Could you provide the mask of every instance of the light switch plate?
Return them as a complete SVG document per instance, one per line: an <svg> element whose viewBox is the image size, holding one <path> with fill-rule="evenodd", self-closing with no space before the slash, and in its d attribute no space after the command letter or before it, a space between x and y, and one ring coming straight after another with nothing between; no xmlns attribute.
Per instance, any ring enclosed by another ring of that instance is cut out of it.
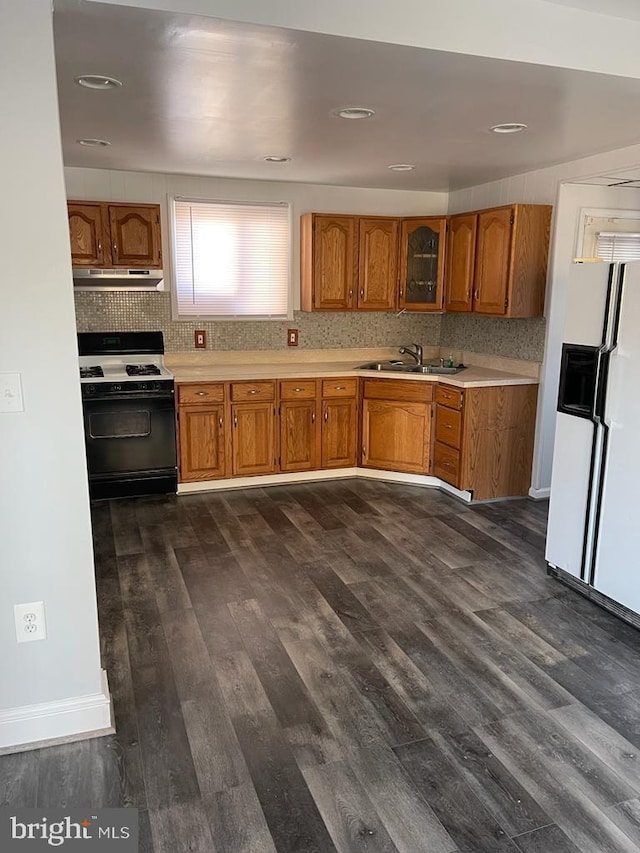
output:
<svg viewBox="0 0 640 853"><path fill-rule="evenodd" d="M24 412L24 407L21 382L21 375L18 373L8 373L4 372L0 374L0 413Z"/></svg>

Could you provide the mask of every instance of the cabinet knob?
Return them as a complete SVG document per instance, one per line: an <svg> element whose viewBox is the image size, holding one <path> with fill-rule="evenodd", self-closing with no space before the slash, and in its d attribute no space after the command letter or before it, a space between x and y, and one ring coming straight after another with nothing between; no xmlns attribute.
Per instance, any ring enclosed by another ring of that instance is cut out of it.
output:
<svg viewBox="0 0 640 853"><path fill-rule="evenodd" d="M100 239L98 239L97 246L98 252L101 252L102 250L102 244Z"/></svg>
<svg viewBox="0 0 640 853"><path fill-rule="evenodd" d="M223 418L224 417L220 416L219 421L219 428L222 429L223 427Z"/></svg>
<svg viewBox="0 0 640 853"><path fill-rule="evenodd" d="M443 424L444 428L447 429L451 430L452 428L453 427L449 424Z"/></svg>
<svg viewBox="0 0 640 853"><path fill-rule="evenodd" d="M328 422L328 411L325 411L324 416L324 421L327 422Z"/></svg>
<svg viewBox="0 0 640 853"><path fill-rule="evenodd" d="M365 294L364 289L363 288L362 290L361 288L360 293L360 295L363 299Z"/></svg>
<svg viewBox="0 0 640 853"><path fill-rule="evenodd" d="M479 301L479 289L476 289L474 292L474 299L477 301Z"/></svg>
<svg viewBox="0 0 640 853"><path fill-rule="evenodd" d="M315 412L312 412L311 417L311 423L314 424L316 419L316 415Z"/></svg>
<svg viewBox="0 0 640 853"><path fill-rule="evenodd" d="M238 423L238 419L236 414L234 417L234 427L236 427L237 429Z"/></svg>
<svg viewBox="0 0 640 853"><path fill-rule="evenodd" d="M349 291L349 297L352 297L353 295L353 291L351 288Z"/></svg>
<svg viewBox="0 0 640 853"><path fill-rule="evenodd" d="M113 246L113 252L117 254L117 252L118 248L116 243L114 243Z"/></svg>

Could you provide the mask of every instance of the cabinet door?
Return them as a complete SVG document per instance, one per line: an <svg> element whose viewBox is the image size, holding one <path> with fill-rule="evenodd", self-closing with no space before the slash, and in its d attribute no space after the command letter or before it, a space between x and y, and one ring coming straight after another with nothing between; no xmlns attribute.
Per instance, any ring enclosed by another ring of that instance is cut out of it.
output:
<svg viewBox="0 0 640 853"><path fill-rule="evenodd" d="M316 401L315 399L296 402L282 402L280 412L280 469L284 472L289 472L311 470L317 468L317 440Z"/></svg>
<svg viewBox="0 0 640 853"><path fill-rule="evenodd" d="M445 273L446 282L445 287L445 311L450 312L470 312L472 308L472 298L477 228L477 214L466 214L451 217L448 228Z"/></svg>
<svg viewBox="0 0 640 853"><path fill-rule="evenodd" d="M321 310L347 310L353 308L357 269L356 218L349 216L325 216L319 215L314 217L313 248L313 267L314 293L313 308Z"/></svg>
<svg viewBox="0 0 640 853"><path fill-rule="evenodd" d="M214 405L179 406L179 444L180 482L186 482L215 479L224 477L226 473L225 452L224 404Z"/></svg>
<svg viewBox="0 0 640 853"><path fill-rule="evenodd" d="M162 264L160 230L160 209L158 205L139 206L129 205L108 205L112 260L114 266L124 266L144 268L150 267L160 268Z"/></svg>
<svg viewBox="0 0 640 853"><path fill-rule="evenodd" d="M351 467L355 467L357 458L357 401L353 399L334 398L322 401L322 441L321 464L324 469Z"/></svg>
<svg viewBox="0 0 640 853"><path fill-rule="evenodd" d="M68 202L68 210L69 230L72 261L72 265L76 267L92 267L99 268L105 266L105 245L102 215L102 206L98 203Z"/></svg>
<svg viewBox="0 0 640 853"><path fill-rule="evenodd" d="M429 471L431 414L431 404L375 400L365 399L363 403L363 466L401 472L424 474Z"/></svg>
<svg viewBox="0 0 640 853"><path fill-rule="evenodd" d="M399 224L397 219L369 219L361 218L359 221L358 286L357 308L367 310L392 310L396 307L398 240Z"/></svg>
<svg viewBox="0 0 640 853"><path fill-rule="evenodd" d="M442 311L444 302L444 250L446 226L446 218L403 219L401 233L399 307L407 310L428 311Z"/></svg>
<svg viewBox="0 0 640 853"><path fill-rule="evenodd" d="M242 476L273 473L275 469L275 410L273 402L239 404L232 406L233 428L232 442L233 454L233 476Z"/></svg>
<svg viewBox="0 0 640 853"><path fill-rule="evenodd" d="M511 252L513 212L511 207L481 212L478 216L478 226L473 311L480 313L498 315L504 315L507 310L507 299L511 260Z"/></svg>

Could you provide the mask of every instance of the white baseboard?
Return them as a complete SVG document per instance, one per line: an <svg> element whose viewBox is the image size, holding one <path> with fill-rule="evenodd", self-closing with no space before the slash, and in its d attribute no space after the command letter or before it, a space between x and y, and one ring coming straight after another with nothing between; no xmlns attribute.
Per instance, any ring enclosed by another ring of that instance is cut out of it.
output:
<svg viewBox="0 0 640 853"><path fill-rule="evenodd" d="M373 479L441 489L466 502L471 502L472 496L470 492L459 490L436 477L365 468L356 468L332 469L295 473L286 473L188 483L178 484L178 494L189 494L198 492L257 487L346 478L356 478Z"/></svg>
<svg viewBox="0 0 640 853"><path fill-rule="evenodd" d="M538 500L547 499L550 497L550 487L544 488L537 488L531 487L529 490L529 496L534 499Z"/></svg>
<svg viewBox="0 0 640 853"><path fill-rule="evenodd" d="M4 710L0 710L0 753L19 751L29 748L83 739L88 736L99 736L115 732L112 707L106 672L101 670L102 691L98 693L45 703Z"/></svg>

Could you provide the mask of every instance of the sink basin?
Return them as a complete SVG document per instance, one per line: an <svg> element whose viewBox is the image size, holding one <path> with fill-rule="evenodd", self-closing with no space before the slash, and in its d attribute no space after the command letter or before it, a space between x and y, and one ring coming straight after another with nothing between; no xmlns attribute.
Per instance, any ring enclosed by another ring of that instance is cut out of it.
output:
<svg viewBox="0 0 640 853"><path fill-rule="evenodd" d="M456 374L465 369L465 365L460 365L452 367L447 367L439 365L420 365L398 361L390 360L391 361L373 362L361 365L356 369L361 369L385 372L393 372L414 373L438 375L451 375Z"/></svg>

